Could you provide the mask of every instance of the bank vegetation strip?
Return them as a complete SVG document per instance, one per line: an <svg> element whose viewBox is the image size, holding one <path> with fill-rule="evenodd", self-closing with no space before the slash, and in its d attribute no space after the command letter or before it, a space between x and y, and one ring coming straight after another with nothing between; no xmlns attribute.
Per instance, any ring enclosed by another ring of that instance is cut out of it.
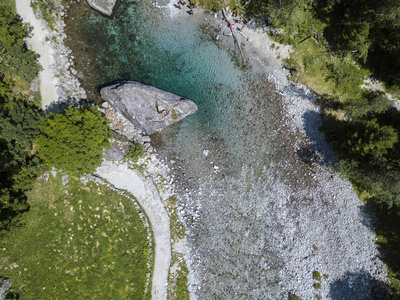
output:
<svg viewBox="0 0 400 300"><path fill-rule="evenodd" d="M143 178L135 171L128 168L127 164L118 164L105 161L96 171L96 175L100 176L119 189L125 190L134 195L149 218L154 236L155 246L155 254L153 275L152 288L152 299L167 299L168 274L171 261L171 245L170 220L160 197L154 184L150 178Z"/></svg>

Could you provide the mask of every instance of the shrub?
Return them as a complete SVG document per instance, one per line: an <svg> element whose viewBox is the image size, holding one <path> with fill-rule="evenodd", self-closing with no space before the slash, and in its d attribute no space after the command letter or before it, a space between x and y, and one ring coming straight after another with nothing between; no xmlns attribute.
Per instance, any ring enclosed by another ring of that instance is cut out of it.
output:
<svg viewBox="0 0 400 300"><path fill-rule="evenodd" d="M137 142L133 141L128 153L126 154L125 158L134 161L132 162L137 162L139 158L143 156L145 152L144 149L143 145Z"/></svg>
<svg viewBox="0 0 400 300"><path fill-rule="evenodd" d="M319 289L321 289L321 284L319 283L315 283L314 282L313 287L318 290Z"/></svg>
<svg viewBox="0 0 400 300"><path fill-rule="evenodd" d="M320 281L321 280L321 276L319 272L318 271L314 271L313 274L313 279L316 279L314 280Z"/></svg>
<svg viewBox="0 0 400 300"><path fill-rule="evenodd" d="M47 166L64 170L67 173L74 176L80 176L86 173L92 173L102 162L102 150L109 145L108 139L111 135L108 126L108 120L102 116L96 107L91 106L82 108L70 107L61 113L48 115L41 123L41 135L37 140L39 148L39 154Z"/></svg>

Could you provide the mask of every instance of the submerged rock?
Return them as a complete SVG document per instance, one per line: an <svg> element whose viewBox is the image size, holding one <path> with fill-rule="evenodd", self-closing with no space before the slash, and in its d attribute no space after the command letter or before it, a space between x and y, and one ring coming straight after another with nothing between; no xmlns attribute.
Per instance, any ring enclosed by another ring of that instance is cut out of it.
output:
<svg viewBox="0 0 400 300"><path fill-rule="evenodd" d="M132 81L128 81L103 88L101 92L102 97L109 103L135 126L139 128L149 135L165 127L182 119L188 115L192 114L197 111L197 107L193 101L175 94L161 90L157 88Z"/></svg>
<svg viewBox="0 0 400 300"><path fill-rule="evenodd" d="M112 12L117 0L87 0L87 3L94 9L100 12L105 15L110 16L111 16Z"/></svg>

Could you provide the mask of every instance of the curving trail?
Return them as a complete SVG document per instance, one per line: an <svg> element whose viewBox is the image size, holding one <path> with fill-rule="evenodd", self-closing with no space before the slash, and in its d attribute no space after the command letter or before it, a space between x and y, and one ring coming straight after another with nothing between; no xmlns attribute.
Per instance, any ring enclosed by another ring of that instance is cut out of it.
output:
<svg viewBox="0 0 400 300"><path fill-rule="evenodd" d="M155 242L155 257L152 284L152 299L159 300L167 300L167 295L168 273L171 260L171 246L170 242L171 238L169 226L170 225L169 218L161 199L155 186L151 179L143 178L135 171L128 168L126 164L116 164L105 160L102 165L97 169L96 174L106 180L117 188L126 190L132 194L137 200L149 218Z"/></svg>
<svg viewBox="0 0 400 300"><path fill-rule="evenodd" d="M58 101L58 96L56 92L56 87L54 83L54 74L51 67L55 62L49 42L45 41L49 33L48 29L43 19L37 19L34 14L32 7L30 5L30 0L15 0L18 15L23 19L23 22L30 23L30 27L32 27L31 36L27 39L27 43L31 46L31 49L39 55L39 62L42 67L42 71L39 72L40 86L40 90L42 101L42 108L44 109L54 101Z"/></svg>

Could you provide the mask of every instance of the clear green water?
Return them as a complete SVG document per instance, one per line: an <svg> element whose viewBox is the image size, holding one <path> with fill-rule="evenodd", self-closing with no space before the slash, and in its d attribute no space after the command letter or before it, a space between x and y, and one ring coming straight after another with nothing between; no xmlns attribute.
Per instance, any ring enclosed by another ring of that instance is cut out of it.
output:
<svg viewBox="0 0 400 300"><path fill-rule="evenodd" d="M67 41L67 45L72 48L84 87L89 90L91 99L99 98L96 90L103 84L122 79L138 81L191 98L199 107L198 112L152 137L158 154L171 167L171 174L175 176L175 186L182 199L181 208L190 232L189 241L192 252L191 266L197 280L192 290L198 294L199 299L225 298L236 299L249 297L255 299L280 298L279 273L282 263L276 248L280 228L273 208L282 196L271 192L275 180L271 165L276 159L276 141L279 137L277 130L281 122L279 99L264 75L243 72L237 68L231 54L225 47L219 48L212 40L212 14L191 17L183 11L174 10L172 5L165 1L167 8L159 9L150 1L134 1L120 0L112 18L106 18L90 10L85 3L72 4L67 22L67 35L74 38ZM210 27L205 33L204 26Z"/></svg>

